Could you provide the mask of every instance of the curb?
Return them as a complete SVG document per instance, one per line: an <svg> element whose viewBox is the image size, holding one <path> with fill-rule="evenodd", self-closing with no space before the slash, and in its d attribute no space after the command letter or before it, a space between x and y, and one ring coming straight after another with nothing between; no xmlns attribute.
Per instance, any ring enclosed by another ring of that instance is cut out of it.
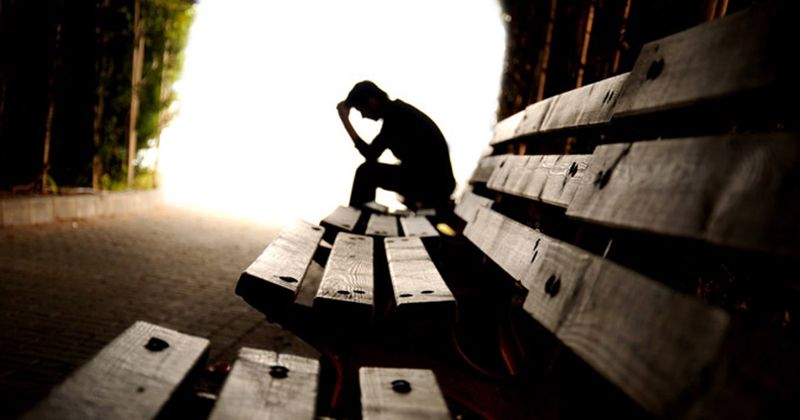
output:
<svg viewBox="0 0 800 420"><path fill-rule="evenodd" d="M97 216L107 216L127 214L141 211L152 208L164 201L160 190L156 190L150 191L137 191L91 194L84 195L6 198L0 199L0 226L5 227L49 223L56 221L60 221L89 218Z"/></svg>

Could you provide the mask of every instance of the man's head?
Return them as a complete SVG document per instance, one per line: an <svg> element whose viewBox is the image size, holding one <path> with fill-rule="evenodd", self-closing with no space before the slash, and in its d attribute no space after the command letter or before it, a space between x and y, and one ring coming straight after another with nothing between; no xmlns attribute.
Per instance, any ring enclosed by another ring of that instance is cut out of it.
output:
<svg viewBox="0 0 800 420"><path fill-rule="evenodd" d="M387 94L370 81L363 81L356 84L351 90L344 103L359 110L363 117L375 120L380 119L383 115L384 107L389 101Z"/></svg>

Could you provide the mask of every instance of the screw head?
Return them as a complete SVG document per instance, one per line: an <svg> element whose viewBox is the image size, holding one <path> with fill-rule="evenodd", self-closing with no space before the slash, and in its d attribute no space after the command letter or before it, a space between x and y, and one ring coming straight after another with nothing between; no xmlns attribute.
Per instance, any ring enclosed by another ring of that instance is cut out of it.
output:
<svg viewBox="0 0 800 420"><path fill-rule="evenodd" d="M286 378L288 375L289 369L284 366L278 365L272 365L274 366L270 366L270 370L269 373L273 378L280 379Z"/></svg>
<svg viewBox="0 0 800 420"><path fill-rule="evenodd" d="M555 275L551 275L548 279L545 284L545 293L551 297L555 297L558 293L560 289L560 277L556 277Z"/></svg>
<svg viewBox="0 0 800 420"><path fill-rule="evenodd" d="M391 382L392 388L395 392L403 394L410 393L412 389L410 383L405 380L399 379Z"/></svg>
<svg viewBox="0 0 800 420"><path fill-rule="evenodd" d="M144 347L148 350L154 352L159 352L164 350L170 346L167 342L162 339L155 337L151 337Z"/></svg>

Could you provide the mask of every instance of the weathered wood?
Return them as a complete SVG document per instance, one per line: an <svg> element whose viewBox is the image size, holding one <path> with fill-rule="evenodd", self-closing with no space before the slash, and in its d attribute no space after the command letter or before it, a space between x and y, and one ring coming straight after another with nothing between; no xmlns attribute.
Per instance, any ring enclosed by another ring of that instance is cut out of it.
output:
<svg viewBox="0 0 800 420"><path fill-rule="evenodd" d="M595 151L591 163L567 212L568 216L608 225L705 240L722 245L768 251L777 254L800 254L800 172L800 140L796 134L772 133L768 134L735 135L599 146Z"/></svg>
<svg viewBox="0 0 800 420"><path fill-rule="evenodd" d="M469 222L474 220L478 208L490 208L492 204L492 200L475 194L470 190L465 190L461 196L458 204L453 212L463 220Z"/></svg>
<svg viewBox="0 0 800 420"><path fill-rule="evenodd" d="M333 212L322 220L320 224L334 227L344 231L352 232L355 227L361 215L361 211L355 208L351 207L338 206Z"/></svg>
<svg viewBox="0 0 800 420"><path fill-rule="evenodd" d="M410 369L363 367L358 370L361 390L362 416L364 420L377 419L446 419L451 418L444 399L432 371L425 369Z"/></svg>
<svg viewBox="0 0 800 420"><path fill-rule="evenodd" d="M503 156L490 156L480 159L480 160L469 181L471 184L480 183L485 183L490 177L495 168L501 163L504 158Z"/></svg>
<svg viewBox="0 0 800 420"><path fill-rule="evenodd" d="M455 311L455 299L433 263L420 238L403 238L386 239L384 243L395 301L399 311L412 310L416 312L435 311L446 313Z"/></svg>
<svg viewBox="0 0 800 420"><path fill-rule="evenodd" d="M397 217L390 215L372 214L369 219L366 229L366 234L374 236L398 236Z"/></svg>
<svg viewBox="0 0 800 420"><path fill-rule="evenodd" d="M517 129L516 136L520 136L534 134L540 132L542 124L546 117L553 103L553 98L547 98L527 106L525 110L525 114Z"/></svg>
<svg viewBox="0 0 800 420"><path fill-rule="evenodd" d="M206 353L209 343L206 339L188 335L142 321L137 321L98 353L93 359L80 368L52 391L49 396L24 416L30 419L148 419L156 416L184 379L187 374L201 359Z"/></svg>
<svg viewBox="0 0 800 420"><path fill-rule="evenodd" d="M578 355L647 410L660 416L672 417L689 409L704 393L705 378L715 367L720 350L728 330L729 318L725 312L678 293L657 282L572 246L551 239L549 246L526 273L523 283L530 290L523 307Z"/></svg>
<svg viewBox="0 0 800 420"><path fill-rule="evenodd" d="M678 293L657 282L575 247L546 236L490 210L480 208L476 222L469 225L464 234L491 258L529 290L524 306L525 310L598 371L649 411L664 416L689 408L684 405L693 400L704 375L713 367L729 325L729 318L725 312Z"/></svg>
<svg viewBox="0 0 800 420"><path fill-rule="evenodd" d="M498 122L495 127L493 137L489 143L493 145L515 137L518 126L525 116L525 112L523 110Z"/></svg>
<svg viewBox="0 0 800 420"><path fill-rule="evenodd" d="M622 85L628 76L628 72L610 78L569 91L553 97L545 118L541 123L540 130L544 132L567 128L579 128L592 126L609 122Z"/></svg>
<svg viewBox="0 0 800 420"><path fill-rule="evenodd" d="M487 208L479 208L476 213L475 220L469 223L463 232L465 236L510 275L517 280L521 280L531 264L541 257L542 250L547 247L548 238L539 232L527 226L523 225Z"/></svg>
<svg viewBox="0 0 800 420"><path fill-rule="evenodd" d="M215 419L254 419L258 418L293 419L314 419L320 366L318 360L287 354L278 354L272 351L260 350L245 347L240 350L238 358L227 378L210 418Z"/></svg>
<svg viewBox="0 0 800 420"><path fill-rule="evenodd" d="M314 301L314 306L334 304L341 304L351 308L356 311L365 310L371 311L373 306L374 281L373 262L373 238L366 236L342 233L337 236Z"/></svg>
<svg viewBox="0 0 800 420"><path fill-rule="evenodd" d="M731 15L646 44L642 49L629 76L626 80L614 112L616 117L682 107L717 98L764 88L778 83L781 77L790 77L790 65L793 36L791 19L797 14L784 9L797 8L788 2L768 2Z"/></svg>
<svg viewBox="0 0 800 420"><path fill-rule="evenodd" d="M437 230L433 227L426 217L422 216L411 216L407 217L401 217L399 220L404 232L404 236L429 237L434 237L439 235Z"/></svg>
<svg viewBox="0 0 800 420"><path fill-rule="evenodd" d="M297 222L292 227L285 229L241 275L235 292L244 297L260 297L251 295L271 294L273 298L278 300L293 301L315 251L324 233L324 229L306 222Z"/></svg>
<svg viewBox="0 0 800 420"><path fill-rule="evenodd" d="M501 167L497 168L487 183L487 187L493 190L531 199L566 208L574 196L592 155L532 155L530 156L508 156Z"/></svg>

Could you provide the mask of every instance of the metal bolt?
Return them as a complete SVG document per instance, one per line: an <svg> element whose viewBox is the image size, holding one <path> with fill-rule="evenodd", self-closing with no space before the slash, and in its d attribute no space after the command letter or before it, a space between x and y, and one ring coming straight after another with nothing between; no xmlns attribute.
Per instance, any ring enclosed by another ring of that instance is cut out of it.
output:
<svg viewBox="0 0 800 420"><path fill-rule="evenodd" d="M410 297L413 295L409 293L402 293L404 294L400 294L399 297L404 298Z"/></svg>
<svg viewBox="0 0 800 420"><path fill-rule="evenodd" d="M663 59L653 60L647 72L646 77L647 80L653 80L657 78L663 71L665 64Z"/></svg>
<svg viewBox="0 0 800 420"><path fill-rule="evenodd" d="M170 346L167 342L159 338L151 337L147 343L144 347L148 350L154 352L158 352L162 351Z"/></svg>
<svg viewBox="0 0 800 420"><path fill-rule="evenodd" d="M578 170L578 166L576 162L572 162L568 172L571 177L573 177L577 174Z"/></svg>
<svg viewBox="0 0 800 420"><path fill-rule="evenodd" d="M410 383L405 380L399 379L391 382L392 388L395 392L403 394L410 393L412 389Z"/></svg>
<svg viewBox="0 0 800 420"><path fill-rule="evenodd" d="M551 275L548 279L545 284L545 293L551 297L555 297L558 293L560 289L560 277L557 278L555 275Z"/></svg>
<svg viewBox="0 0 800 420"><path fill-rule="evenodd" d="M298 281L298 280L290 276L278 276L279 279L285 281L283 282L292 283L297 283Z"/></svg>
<svg viewBox="0 0 800 420"><path fill-rule="evenodd" d="M274 366L270 366L270 371L269 373L273 378L280 379L286 378L288 375L289 369L284 366L276 365L272 365Z"/></svg>

